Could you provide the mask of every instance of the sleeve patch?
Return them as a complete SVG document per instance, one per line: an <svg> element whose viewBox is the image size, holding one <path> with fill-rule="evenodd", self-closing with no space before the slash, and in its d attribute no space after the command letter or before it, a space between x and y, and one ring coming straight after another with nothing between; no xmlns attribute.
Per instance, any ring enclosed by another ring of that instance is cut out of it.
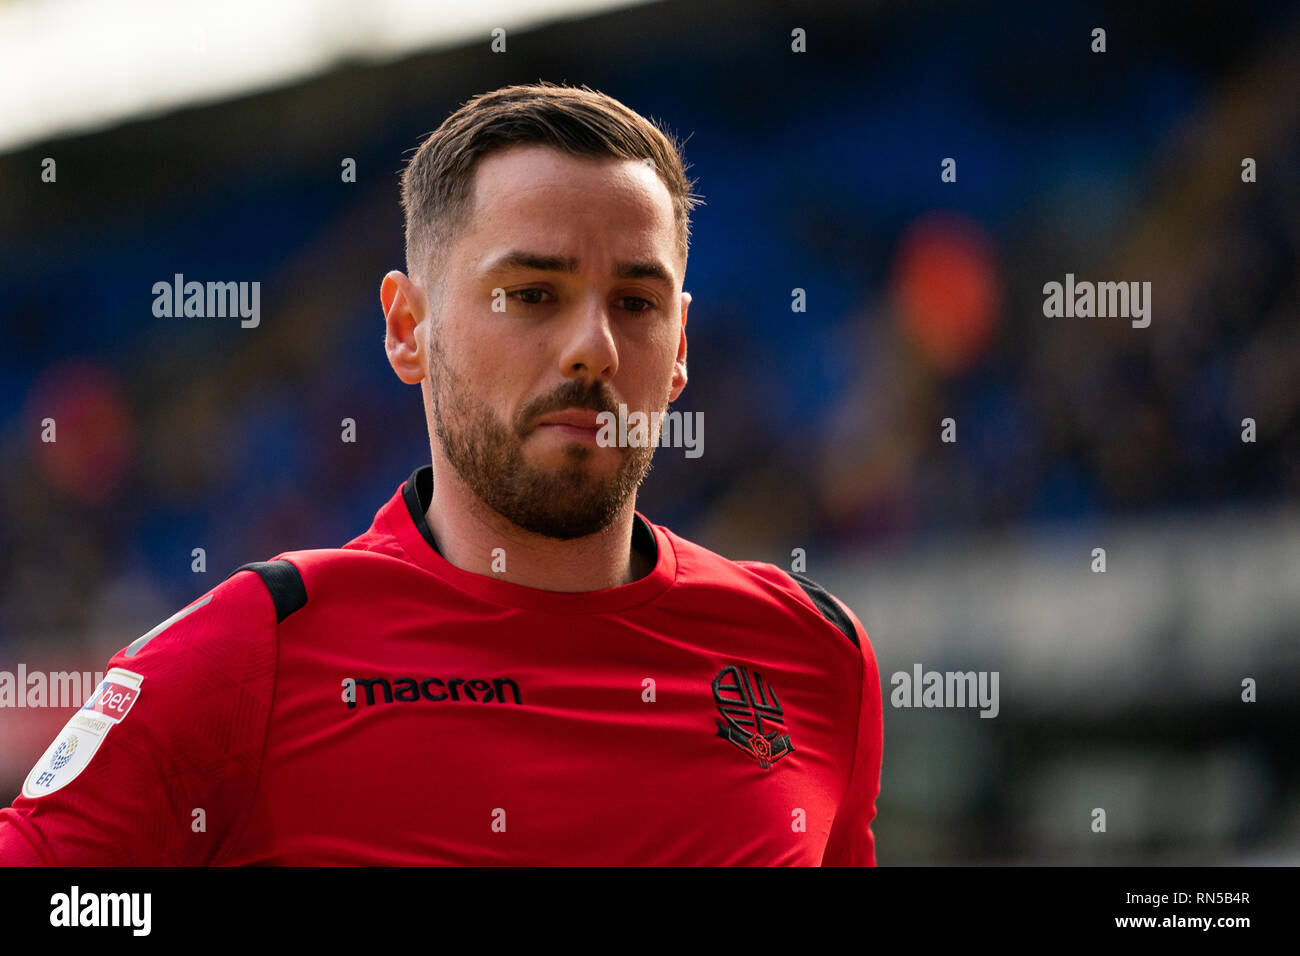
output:
<svg viewBox="0 0 1300 956"><path fill-rule="evenodd" d="M140 696L143 676L120 668L113 668L105 674L104 679L79 711L74 715L30 771L22 787L22 795L33 799L55 792L76 779L89 763L112 728L126 718Z"/></svg>

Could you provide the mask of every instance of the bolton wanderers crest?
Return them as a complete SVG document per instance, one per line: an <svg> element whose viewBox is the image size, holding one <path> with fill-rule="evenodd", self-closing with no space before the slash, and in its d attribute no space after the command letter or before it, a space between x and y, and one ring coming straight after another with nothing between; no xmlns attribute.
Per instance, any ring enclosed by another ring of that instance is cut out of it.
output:
<svg viewBox="0 0 1300 956"><path fill-rule="evenodd" d="M763 681L760 673L755 670L752 680L749 671L743 666L728 665L719 672L712 682L713 694L721 716L717 721L717 736L726 739L755 759L763 770L767 770L778 760L794 751L790 736L785 731L783 709L771 685Z"/></svg>

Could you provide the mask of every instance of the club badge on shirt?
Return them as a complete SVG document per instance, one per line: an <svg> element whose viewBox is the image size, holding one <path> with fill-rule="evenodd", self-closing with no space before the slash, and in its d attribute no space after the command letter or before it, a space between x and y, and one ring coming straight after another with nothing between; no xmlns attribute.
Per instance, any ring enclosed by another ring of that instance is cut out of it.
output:
<svg viewBox="0 0 1300 956"><path fill-rule="evenodd" d="M80 710L75 713L29 773L22 787L22 794L30 799L54 793L74 780L86 767L113 726L124 720L139 698L143 676L121 668L113 668L105 674L104 678Z"/></svg>
<svg viewBox="0 0 1300 956"><path fill-rule="evenodd" d="M728 665L720 670L712 682L713 693L721 718L717 720L717 736L729 741L756 760L762 770L769 770L774 763L794 751L790 734L786 732L784 710L770 683L763 680L761 673L755 671L752 680L748 668L737 665Z"/></svg>

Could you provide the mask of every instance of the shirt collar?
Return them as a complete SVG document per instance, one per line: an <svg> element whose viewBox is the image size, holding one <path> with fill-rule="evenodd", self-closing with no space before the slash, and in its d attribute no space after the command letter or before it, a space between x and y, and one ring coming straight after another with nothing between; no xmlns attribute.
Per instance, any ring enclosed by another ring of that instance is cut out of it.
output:
<svg viewBox="0 0 1300 956"><path fill-rule="evenodd" d="M444 558L427 520L427 510L432 500L433 482L432 464L415 469L385 510L389 522L403 547L422 565L459 588L500 604L559 613L597 613L630 607L656 597L675 581L677 570L676 554L666 532L654 525L638 512L634 514L632 547L650 561L653 569L640 579L620 586L590 592L562 592L532 588L458 568Z"/></svg>

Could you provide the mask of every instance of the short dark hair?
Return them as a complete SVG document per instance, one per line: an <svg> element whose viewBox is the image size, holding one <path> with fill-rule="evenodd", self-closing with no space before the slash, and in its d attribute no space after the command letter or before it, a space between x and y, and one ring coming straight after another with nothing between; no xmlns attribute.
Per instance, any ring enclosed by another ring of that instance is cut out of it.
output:
<svg viewBox="0 0 1300 956"><path fill-rule="evenodd" d="M440 268L446 252L472 212L474 174L479 161L488 154L521 144L545 145L579 157L649 159L673 198L678 248L684 263L689 251L691 210L703 200L692 191L696 181L686 179L682 145L657 121L644 117L612 97L584 86L580 88L544 82L510 86L476 96L462 105L422 142L402 174L401 195L405 219L407 272L414 277L436 262Z"/></svg>

